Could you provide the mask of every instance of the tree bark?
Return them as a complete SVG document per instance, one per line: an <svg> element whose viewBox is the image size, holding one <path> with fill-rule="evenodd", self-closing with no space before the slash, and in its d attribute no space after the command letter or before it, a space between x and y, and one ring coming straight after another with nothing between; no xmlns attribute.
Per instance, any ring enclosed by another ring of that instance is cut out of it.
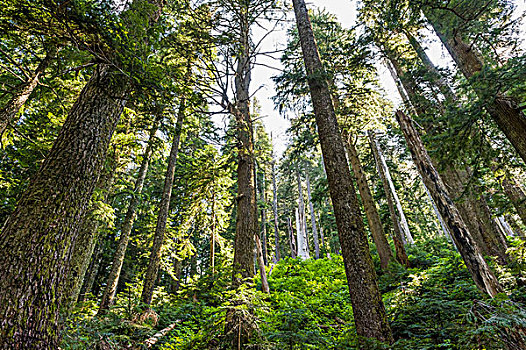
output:
<svg viewBox="0 0 526 350"><path fill-rule="evenodd" d="M356 149L349 137L347 137L346 144L350 162L363 204L373 239L375 243L380 259L382 269L386 269L393 255L385 234L383 228L376 206L374 201Z"/></svg>
<svg viewBox="0 0 526 350"><path fill-rule="evenodd" d="M87 274L84 279L79 296L77 301L84 301L87 294L92 292L95 281L99 271L100 266L102 259L102 255L103 251L102 242L99 240L96 244L92 256L90 264L87 271Z"/></svg>
<svg viewBox="0 0 526 350"><path fill-rule="evenodd" d="M266 225L267 221L266 212L266 206L265 183L265 173L263 170L263 179L262 183L260 187L260 200L264 203L264 207L261 210L261 236L262 254L265 266L268 266L267 241L267 234ZM257 177L255 181L257 187Z"/></svg>
<svg viewBox="0 0 526 350"><path fill-rule="evenodd" d="M389 343L393 341L385 310L376 280L376 275L370 254L358 202L351 179L349 167L346 160L344 147L338 125L324 69L318 51L306 6L304 0L293 0L297 24L307 75L326 172L337 225L350 294L357 333L360 337L374 338L380 341Z"/></svg>
<svg viewBox="0 0 526 350"><path fill-rule="evenodd" d="M294 237L293 230L292 221L290 217L287 217L287 225L289 237L289 241L291 252L291 257L292 259L296 259L297 255L296 248L296 243Z"/></svg>
<svg viewBox="0 0 526 350"><path fill-rule="evenodd" d="M507 170L504 175L499 179L501 183L503 190L508 198L509 198L524 225L526 225L526 194L523 189L512 176Z"/></svg>
<svg viewBox="0 0 526 350"><path fill-rule="evenodd" d="M236 120L238 144L238 157L237 180L238 187L237 200L236 231L234 246L233 279L234 286L240 285L244 279L253 278L254 274L253 260L254 238L258 231L256 190L253 176L255 164L254 149L253 124L250 112L250 95L249 90L251 79L250 46L250 28L248 15L243 8L241 18L239 18L240 45L235 80L235 92L236 104L230 109Z"/></svg>
<svg viewBox="0 0 526 350"><path fill-rule="evenodd" d="M77 241L79 234L79 227L98 179L110 140L126 101L129 89L129 82L106 66L100 66L86 85L71 110L54 144L42 166L19 201L16 209L7 221L2 231L0 242L1 252L0 265L5 267L0 271L0 290L7 291L0 296L1 331L0 336L0 348L21 349L36 349L57 348L59 336L58 312L65 298L64 288L69 270L70 259L76 244L85 244Z"/></svg>
<svg viewBox="0 0 526 350"><path fill-rule="evenodd" d="M40 79L49 65L53 60L57 50L53 46L46 54L35 70L24 83L21 84L16 90L13 97L9 100L4 108L0 110L0 136L4 133L7 127L16 117L22 107L27 101L34 90L38 85Z"/></svg>
<svg viewBox="0 0 526 350"><path fill-rule="evenodd" d="M385 163L382 159L383 158L375 137L370 132L368 135L370 145L376 162L378 173L382 182L393 226L393 233L392 237L395 247L396 256L399 263L406 267L410 267L410 263L405 248L399 217L395 208L395 203L389 182L387 176L387 170Z"/></svg>
<svg viewBox="0 0 526 350"><path fill-rule="evenodd" d="M296 170L298 189L298 217L297 238L297 242L298 256L304 260L310 258L308 242L307 237L307 233L305 209L305 205L302 186L300 172L298 166Z"/></svg>
<svg viewBox="0 0 526 350"><path fill-rule="evenodd" d="M262 286L262 291L267 294L270 293L265 267L265 263L263 257L262 249L262 245L258 235L255 235L256 248L257 254L258 266L260 274Z"/></svg>
<svg viewBox="0 0 526 350"><path fill-rule="evenodd" d="M450 193L452 197L457 203L457 207L472 236L477 242L483 253L493 256L498 256L500 263L506 263L507 259L505 251L505 247L502 247L497 238L499 234L498 229L491 217L489 206L484 198L479 198L473 189L465 189L469 184L469 179L470 169L465 166L456 166L448 165L444 168L440 167L438 170L442 179L450 188ZM415 81L408 76L395 58L394 54L386 48L386 52L391 63L388 67L396 83L404 102L408 106L412 106L416 114L425 120L426 108L419 103L418 97L420 93ZM439 131L433 124L425 123L424 126L429 132L433 134ZM440 163L434 156L432 159L436 165Z"/></svg>
<svg viewBox="0 0 526 350"><path fill-rule="evenodd" d="M424 12L431 23L435 31L457 65L459 69L467 79L473 82L472 86L479 97L486 101L485 105L488 112L497 125L507 138L516 150L520 157L526 162L526 126L526 117L515 99L504 95L497 91L490 99L486 90L477 86L476 81L482 79L479 74L483 69L485 64L481 55L472 44L465 42L460 34L447 27L434 12L428 9Z"/></svg>
<svg viewBox="0 0 526 350"><path fill-rule="evenodd" d="M406 114L401 111L397 111L396 116L401 128L412 156L414 162L433 198L452 235L456 245L475 283L480 290L493 297L502 290L496 278L485 261L478 246L469 233L467 227L461 217L459 212L450 197L446 188L434 166L414 126L412 121Z"/></svg>
<svg viewBox="0 0 526 350"><path fill-rule="evenodd" d="M314 244L315 250L315 258L318 259L320 258L320 249L318 233L316 222L316 217L312 201L311 194L310 181L308 173L306 173L307 195L309 206L311 218L313 237Z"/></svg>
<svg viewBox="0 0 526 350"><path fill-rule="evenodd" d="M150 131L148 143L144 152L143 157L135 183L134 191L130 199L125 217L123 222L119 239L113 259L111 268L100 305L98 313L102 314L113 305L122 267L124 262L125 255L129 241L138 206L141 200L141 196L148 169L151 156L153 152L153 146L155 139L155 134L157 130L156 124Z"/></svg>
<svg viewBox="0 0 526 350"><path fill-rule="evenodd" d="M183 98L180 105L176 122L172 144L167 167L161 201L160 201L157 220L149 262L144 278L143 290L141 296L142 303L149 306L151 304L160 266L161 258L161 251L164 241L165 231L170 209L170 203L174 180L177 158L184 120L186 112L186 102Z"/></svg>
<svg viewBox="0 0 526 350"><path fill-rule="evenodd" d="M277 190L276 179L275 166L275 162L273 159L272 164L272 173L273 195L273 214L274 224L275 246L275 253L276 261L279 261L281 258L280 254L279 241L279 237L278 214L278 205Z"/></svg>

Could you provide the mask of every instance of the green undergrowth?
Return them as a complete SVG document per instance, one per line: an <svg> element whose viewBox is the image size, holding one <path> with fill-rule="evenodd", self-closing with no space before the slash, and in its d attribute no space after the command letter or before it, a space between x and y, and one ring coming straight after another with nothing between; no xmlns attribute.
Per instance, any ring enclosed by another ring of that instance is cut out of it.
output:
<svg viewBox="0 0 526 350"><path fill-rule="evenodd" d="M213 276L207 275L186 286L176 296L160 293L154 308L158 314L158 320L138 319L134 304L137 292L121 296L122 301L103 319L91 317L95 305L85 304L69 319L63 349L81 349L98 346L104 340L102 349L147 348L141 343L156 332L174 322L178 322L175 328L162 337L153 348L166 350L201 349L228 349L233 340L233 334L225 333L227 318L237 320L251 340L244 349L358 349L346 277L341 256L334 256L330 259L310 260L305 261L285 259L273 266L269 277L270 295L262 294L258 280L235 290L229 289L230 271L225 271ZM378 271L379 285L395 340L391 347L362 340L362 349L520 349L526 327L526 288L521 287L524 261L519 260L525 246L516 242L511 246L510 255L519 254L507 268L498 268L498 274L507 291L491 300L478 291L460 257L445 240L416 244L407 250L413 268L407 269L393 263L387 271Z"/></svg>

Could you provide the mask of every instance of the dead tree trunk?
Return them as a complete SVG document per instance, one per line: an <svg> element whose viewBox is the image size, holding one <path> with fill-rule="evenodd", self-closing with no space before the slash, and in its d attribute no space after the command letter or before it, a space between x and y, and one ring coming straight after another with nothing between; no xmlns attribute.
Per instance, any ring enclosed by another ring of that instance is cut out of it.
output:
<svg viewBox="0 0 526 350"><path fill-rule="evenodd" d="M312 227L313 236L315 252L315 258L318 259L320 258L320 249L318 233L316 222L316 217L313 205L311 196L311 192L310 181L308 173L306 173L307 196L310 211Z"/></svg>
<svg viewBox="0 0 526 350"><path fill-rule="evenodd" d="M281 259L279 245L279 238L278 215L278 208L277 187L276 182L275 163L276 162L272 161L272 172L273 194L273 214L274 224L275 246L275 253L276 261L279 261Z"/></svg>
<svg viewBox="0 0 526 350"><path fill-rule="evenodd" d="M304 260L310 258L307 236L307 231L305 213L305 205L302 186L299 169L298 166L296 170L298 189L298 221L297 242L298 256Z"/></svg>
<svg viewBox="0 0 526 350"><path fill-rule="evenodd" d="M445 186L433 165L431 160L411 120L406 114L401 111L397 111L396 116L401 128L412 156L413 160L419 171L451 233L457 247L475 283L480 290L493 297L502 290L496 278L485 261L478 246L469 233L467 228L462 219L459 212L450 197Z"/></svg>
<svg viewBox="0 0 526 350"><path fill-rule="evenodd" d="M368 135L370 145L376 162L378 173L382 182L393 226L393 233L392 237L395 247L396 256L399 263L400 263L406 267L410 267L410 263L405 249L400 221L396 210L391 188L388 181L386 173L386 169L384 166L385 162L382 161L382 155L380 152L375 136L370 133Z"/></svg>

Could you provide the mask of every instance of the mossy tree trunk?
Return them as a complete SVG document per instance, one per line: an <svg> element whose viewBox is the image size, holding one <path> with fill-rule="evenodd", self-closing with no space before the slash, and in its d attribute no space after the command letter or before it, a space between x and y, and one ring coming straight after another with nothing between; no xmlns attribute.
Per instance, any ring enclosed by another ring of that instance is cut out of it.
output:
<svg viewBox="0 0 526 350"><path fill-rule="evenodd" d="M393 341L385 310L376 280L376 275L370 254L361 216L358 200L355 193L349 168L345 155L345 151L324 70L317 47L305 2L301 0L294 0L293 2L310 92L315 114L325 167L341 245L352 305L357 334L362 337L372 338L389 343Z"/></svg>

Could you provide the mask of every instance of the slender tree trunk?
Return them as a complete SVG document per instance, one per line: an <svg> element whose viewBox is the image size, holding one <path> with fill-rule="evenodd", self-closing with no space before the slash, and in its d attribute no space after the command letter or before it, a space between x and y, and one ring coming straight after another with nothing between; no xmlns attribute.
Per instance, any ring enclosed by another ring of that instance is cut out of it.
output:
<svg viewBox="0 0 526 350"><path fill-rule="evenodd" d="M212 223L211 228L210 249L210 262L212 273L213 276L215 273L215 245L216 237L215 233L216 229L215 220L216 222L216 215L215 206L216 200L215 193L214 191L212 198Z"/></svg>
<svg viewBox="0 0 526 350"><path fill-rule="evenodd" d="M428 196L436 216L438 220L444 235L446 237L450 240L451 236L448 230L443 218L438 209L425 183L422 183L423 186Z"/></svg>
<svg viewBox="0 0 526 350"><path fill-rule="evenodd" d="M345 150L339 129L324 69L317 48L305 3L303 0L293 0L298 30L312 99L329 187L338 229L350 294L357 333L360 337L372 338L389 343L393 340L376 280L376 275L370 254L361 216L358 200L351 179L350 171L345 156Z"/></svg>
<svg viewBox="0 0 526 350"><path fill-rule="evenodd" d="M390 261L393 256L388 242L374 201L356 149L355 146L347 136L346 144L349 158L362 200L373 239L375 243L380 259L382 269L386 269Z"/></svg>
<svg viewBox="0 0 526 350"><path fill-rule="evenodd" d="M309 206L311 218L313 236L315 251L315 255L316 259L320 259L320 249L318 233L316 222L316 217L312 201L311 194L310 181L308 173L306 173L307 195Z"/></svg>
<svg viewBox="0 0 526 350"><path fill-rule="evenodd" d="M370 145L376 162L378 173L381 179L386 197L387 202L393 226L393 233L392 237L395 247L396 256L399 263L400 263L406 267L410 267L410 263L408 259L403 240L402 230L397 212L395 208L395 203L387 175L388 170L385 163L382 159L383 158L375 137L370 132L368 135Z"/></svg>
<svg viewBox="0 0 526 350"><path fill-rule="evenodd" d="M4 108L0 110L0 135L3 134L10 122L14 120L22 107L27 101L34 90L37 86L42 75L44 75L45 71L54 58L57 50L54 46L47 53L43 60L39 64L36 69L25 82L20 85L15 92L13 97L9 100Z"/></svg>
<svg viewBox="0 0 526 350"><path fill-rule="evenodd" d="M267 277L265 267L265 263L263 257L262 249L262 245L258 235L255 235L256 248L257 254L258 265L261 279L262 287L262 291L267 294L270 293Z"/></svg>
<svg viewBox="0 0 526 350"><path fill-rule="evenodd" d="M524 238L525 237L525 233L524 232L513 216L509 214L508 213L505 217L507 221L512 229L515 235L515 236Z"/></svg>
<svg viewBox="0 0 526 350"><path fill-rule="evenodd" d="M310 258L308 243L307 238L307 231L305 213L305 205L302 186L301 179L298 166L296 170L298 189L298 216L297 220L298 224L297 231L298 256L304 260Z"/></svg>
<svg viewBox="0 0 526 350"><path fill-rule="evenodd" d="M485 79L478 75L483 69L485 64L480 54L472 44L466 43L460 34L447 27L446 23L442 23L439 16L435 16L433 12L428 9L425 13L440 39L465 77L473 82L472 86L481 99L484 99L486 108L489 113L500 129L504 133L525 163L526 161L526 124L526 117L515 100L498 92L490 98L485 88L480 88L476 82Z"/></svg>
<svg viewBox="0 0 526 350"><path fill-rule="evenodd" d="M142 303L149 305L151 304L160 266L161 258L161 249L164 242L165 231L170 209L170 203L175 174L175 170L184 120L186 112L186 101L183 99L180 104L170 153L166 173L162 196L159 206L157 220L149 262L144 278L143 290L141 296Z"/></svg>
<svg viewBox="0 0 526 350"><path fill-rule="evenodd" d="M294 259L296 259L297 255L296 251L296 243L294 237L293 230L292 221L290 217L287 217L287 225L288 231L289 241L291 252L291 257Z"/></svg>
<svg viewBox="0 0 526 350"><path fill-rule="evenodd" d="M100 239L96 243L89 267L88 268L78 299L78 301L84 301L87 294L92 292L93 286L97 277L102 259L103 247Z"/></svg>
<svg viewBox="0 0 526 350"><path fill-rule="evenodd" d="M450 197L445 186L438 173L434 167L414 126L411 119L401 111L397 111L396 115L414 161L420 173L451 233L458 249L475 283L480 290L493 297L502 290L496 278L485 261L478 246L469 233L467 227L461 217L459 212Z"/></svg>
<svg viewBox="0 0 526 350"><path fill-rule="evenodd" d="M265 205L261 210L261 234L262 254L265 266L268 266L267 240L267 232L266 228L267 228L266 206L265 183L265 173L263 169L263 179L260 190L261 199Z"/></svg>
<svg viewBox="0 0 526 350"><path fill-rule="evenodd" d="M273 194L273 212L274 224L275 246L275 253L276 261L279 261L281 259L279 245L279 237L278 214L278 206L277 189L276 180L275 165L275 161L272 161L272 172Z"/></svg>
<svg viewBox="0 0 526 350"><path fill-rule="evenodd" d="M121 230L119 241L114 255L110 272L100 305L99 310L99 314L103 313L113 305L122 267L124 262L125 255L129 241L138 206L141 200L141 196L148 169L151 156L153 152L153 146L155 139L155 134L157 130L156 124L150 131L148 143L144 152L143 157L135 183L135 188L130 200Z"/></svg>

